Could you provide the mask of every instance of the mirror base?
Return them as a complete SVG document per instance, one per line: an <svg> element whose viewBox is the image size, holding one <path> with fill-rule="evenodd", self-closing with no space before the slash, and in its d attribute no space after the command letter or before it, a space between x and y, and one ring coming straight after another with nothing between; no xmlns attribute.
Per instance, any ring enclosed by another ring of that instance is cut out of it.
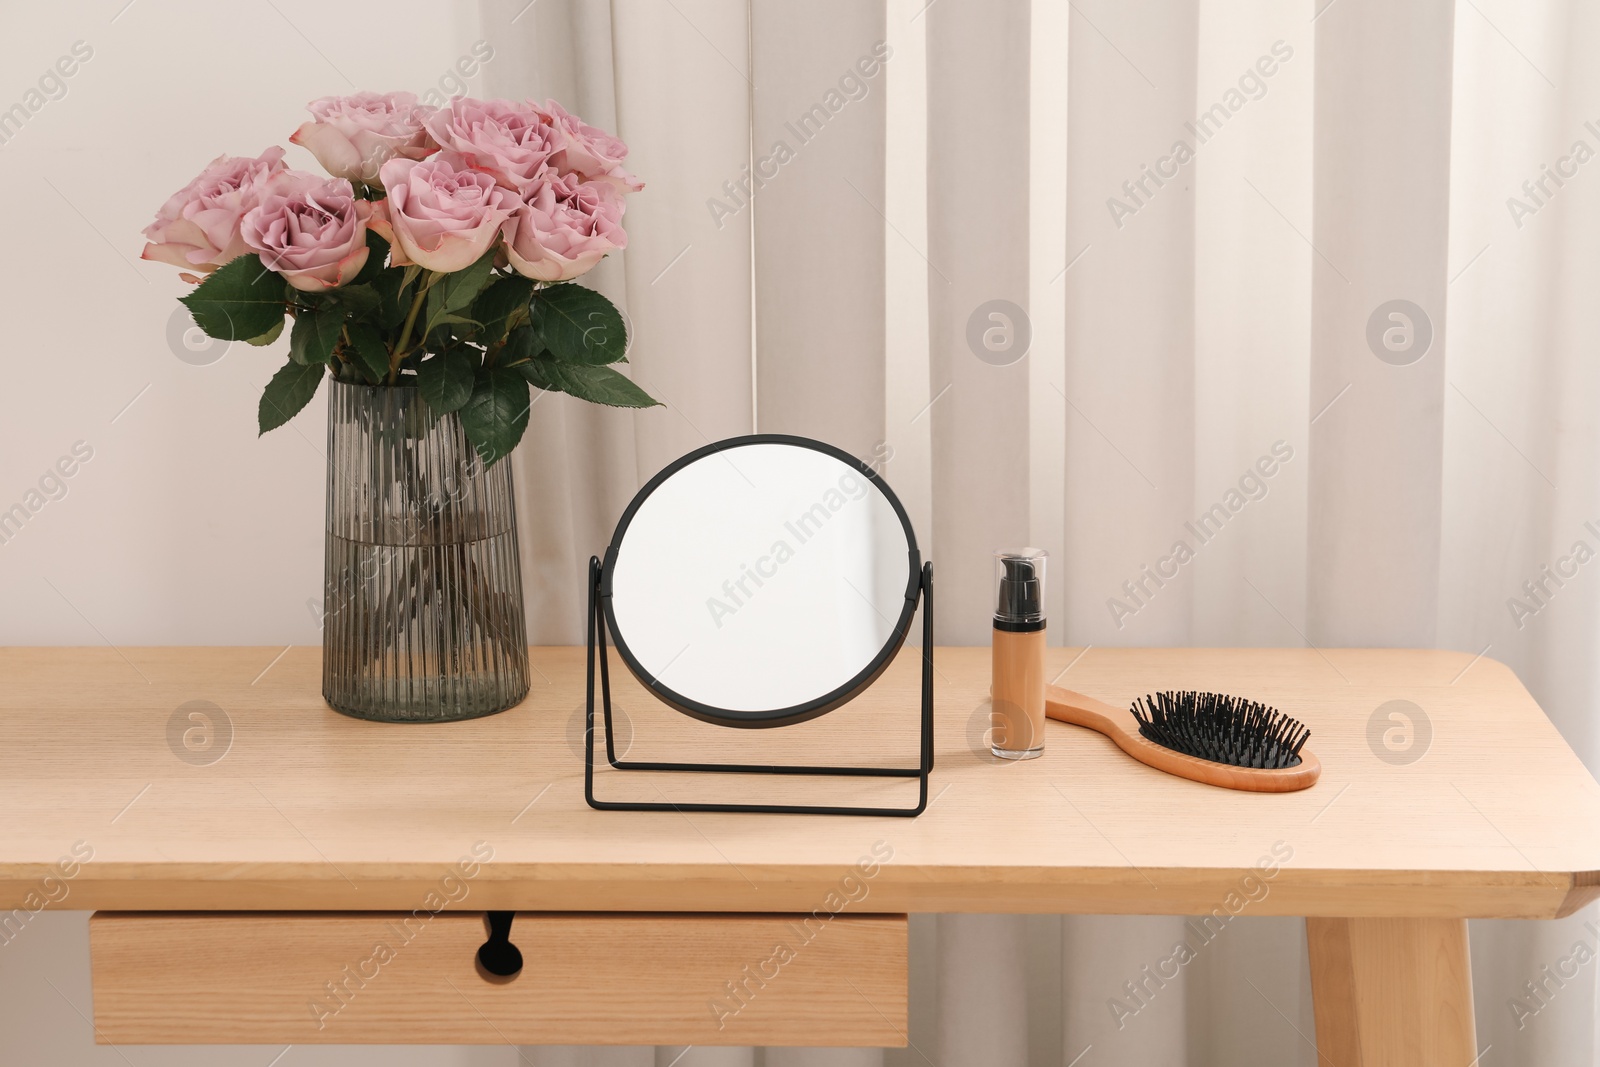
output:
<svg viewBox="0 0 1600 1067"><path fill-rule="evenodd" d="M920 764L913 768L879 768L722 764L659 763L620 760L616 757L609 679L609 663L606 620L600 606L602 567L599 557L591 557L587 643L586 727L585 736L585 797L589 806L597 810L839 815L915 817L926 809L929 797L929 781L934 763L932 587L932 562L922 564L918 591L923 620ZM728 773L828 777L916 778L919 783L918 801L913 807L893 808L826 805L615 802L598 799L594 794L597 664L600 685L606 761L612 769L694 773Z"/></svg>

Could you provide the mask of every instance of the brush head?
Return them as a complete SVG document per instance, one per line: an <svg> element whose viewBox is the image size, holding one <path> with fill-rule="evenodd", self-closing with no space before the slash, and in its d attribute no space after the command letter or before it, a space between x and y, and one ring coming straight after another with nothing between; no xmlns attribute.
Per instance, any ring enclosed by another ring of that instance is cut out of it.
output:
<svg viewBox="0 0 1600 1067"><path fill-rule="evenodd" d="M1149 740L1183 754L1238 767L1264 769L1289 769L1302 763L1299 753L1311 732L1302 723L1269 706L1228 695L1190 691L1177 692L1169 691L1151 695L1135 701L1130 711L1139 722L1139 733Z"/></svg>

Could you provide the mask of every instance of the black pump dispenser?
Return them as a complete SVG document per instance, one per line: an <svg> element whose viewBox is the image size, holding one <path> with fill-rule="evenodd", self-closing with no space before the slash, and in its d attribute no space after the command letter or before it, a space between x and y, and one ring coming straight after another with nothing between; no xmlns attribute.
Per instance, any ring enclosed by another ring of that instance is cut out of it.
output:
<svg viewBox="0 0 1600 1067"><path fill-rule="evenodd" d="M1008 632L1033 632L1044 628L1043 601L1043 553L1031 549L997 553L997 560L1000 565L997 600L994 622L996 628Z"/></svg>

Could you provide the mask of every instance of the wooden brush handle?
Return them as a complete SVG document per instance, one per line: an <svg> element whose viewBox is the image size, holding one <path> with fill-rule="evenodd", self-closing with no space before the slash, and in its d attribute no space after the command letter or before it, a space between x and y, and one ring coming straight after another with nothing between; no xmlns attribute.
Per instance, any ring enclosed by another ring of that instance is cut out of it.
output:
<svg viewBox="0 0 1600 1067"><path fill-rule="evenodd" d="M1287 769L1244 768L1201 759L1171 750L1144 737L1138 732L1136 719L1128 710L1117 708L1088 696L1056 686L1046 686L1046 717L1091 729L1104 734L1128 755L1156 769L1202 783L1231 789L1264 792L1288 792L1307 788L1318 780L1321 770L1320 761L1309 750L1301 749L1301 764Z"/></svg>

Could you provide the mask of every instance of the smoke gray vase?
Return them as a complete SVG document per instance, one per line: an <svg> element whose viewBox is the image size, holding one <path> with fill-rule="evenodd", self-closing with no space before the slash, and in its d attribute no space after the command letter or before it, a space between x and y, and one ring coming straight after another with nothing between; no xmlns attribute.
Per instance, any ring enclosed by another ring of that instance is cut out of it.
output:
<svg viewBox="0 0 1600 1067"><path fill-rule="evenodd" d="M528 690L528 655L510 462L503 460L486 469L467 441L457 415L433 416L415 387L373 387L330 380L326 544L323 622L323 694L330 706L352 717L391 722L439 722L473 718L505 710L521 702Z"/></svg>

